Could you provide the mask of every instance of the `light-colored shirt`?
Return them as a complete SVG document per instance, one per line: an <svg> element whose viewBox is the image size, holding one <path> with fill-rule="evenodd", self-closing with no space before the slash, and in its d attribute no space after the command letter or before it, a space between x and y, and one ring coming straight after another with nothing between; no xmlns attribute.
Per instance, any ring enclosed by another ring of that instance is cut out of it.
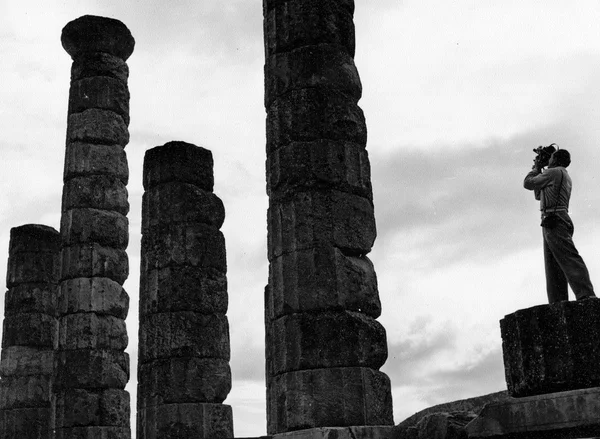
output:
<svg viewBox="0 0 600 439"><path fill-rule="evenodd" d="M536 198L540 200L540 209L542 212L547 211L568 211L569 203L572 187L572 181L566 169L560 165L555 167L549 168L542 172L536 169L532 169L527 175L524 180L524 187L529 190L534 190Z"/></svg>

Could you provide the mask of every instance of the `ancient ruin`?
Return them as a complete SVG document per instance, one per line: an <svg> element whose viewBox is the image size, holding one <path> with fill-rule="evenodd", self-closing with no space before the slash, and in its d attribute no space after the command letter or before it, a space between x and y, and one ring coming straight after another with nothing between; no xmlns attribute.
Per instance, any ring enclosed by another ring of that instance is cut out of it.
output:
<svg viewBox="0 0 600 439"><path fill-rule="evenodd" d="M361 94L360 80L353 61L354 49L353 1L297 2L265 2L267 161L269 283L265 295L268 433L307 437L325 437L344 427L342 436L387 437L393 421L389 378L379 370L387 358L386 333L376 319L381 312L374 266L367 257L376 235L364 115L357 104ZM119 20L85 15L64 27L61 42L73 60L69 101L60 240L60 262L52 266L56 276L32 303L45 303L51 290L54 308L32 314L56 329L45 331L44 356L38 359L46 385L44 412L38 437L75 438L130 438L129 394L124 390L129 378L128 340L125 322L130 301L122 286L128 275L128 165L124 149L129 140L128 58L135 47L132 35ZM140 300L137 429L138 438L228 438L233 436L232 407L222 404L231 388L225 241L220 229L224 219L224 206L213 192L213 160L210 151L181 141L148 150L144 163L143 231ZM9 389L17 370L27 374L36 368L14 360L13 352L32 349L11 326L14 319L8 298L5 335L2 370L2 420L15 406L4 401L17 395ZM29 270L18 248L11 248L10 271ZM9 294L17 281L9 275ZM13 425L22 425L31 417L21 417ZM59 257L58 243L52 257Z"/></svg>
<svg viewBox="0 0 600 439"><path fill-rule="evenodd" d="M354 47L353 0L329 0L287 1L265 0L263 4L265 37L265 104L267 112L267 163L269 283L265 290L266 363L267 373L267 430L270 435L317 427L384 426L393 424L390 380L379 369L387 358L386 332L376 320L381 310L374 267L366 255L371 250L376 234L364 116L357 104L362 92L359 76L353 61Z"/></svg>
<svg viewBox="0 0 600 439"><path fill-rule="evenodd" d="M7 292L5 298L5 313L0 364L0 436L4 439L49 439L53 437L54 408L52 404L52 389L54 356L58 343L57 299L60 246L60 233L51 227L30 224L11 229L7 275Z"/></svg>
<svg viewBox="0 0 600 439"><path fill-rule="evenodd" d="M67 24L62 33L62 44L73 60L70 89L61 224L61 268L59 298L59 338L56 365L55 391L56 395L56 439L91 437L130 438L130 399L125 387L129 379L129 355L124 352L128 342L125 320L128 312L129 298L122 286L128 275L128 257L126 251L129 236L127 214L129 209L127 188L128 168L124 149L129 141L128 125L129 117L128 67L125 62L133 51L134 41L128 29L120 21L94 16L84 16Z"/></svg>
<svg viewBox="0 0 600 439"><path fill-rule="evenodd" d="M140 286L137 439L179 438L177 439L233 438L233 423L231 406L222 404L231 389L229 326L226 314L228 305L225 242L221 229L225 216L224 204L213 192L213 159L210 151L185 142L171 142L146 151L144 162L144 189L142 216L142 260Z"/></svg>
<svg viewBox="0 0 600 439"><path fill-rule="evenodd" d="M377 320L382 312L374 267L368 256L376 236L365 118L358 104L362 90L354 59L354 0L264 0L265 104L267 115L266 175L269 204L267 215L269 276L264 296L267 415L267 433L277 439L414 439L434 437L457 438L573 438L600 434L600 353L596 340L600 334L600 301L564 302L519 310L501 321L508 391L432 407L393 427L390 379L379 370L387 358L386 331ZM66 24L61 43L72 59L60 233L48 226L28 225L11 229L0 373L0 438L5 439L130 439L130 418L128 338L125 323L130 301L122 286L128 276L128 166L125 148L129 140L128 58L135 48L132 35L122 22L102 17L85 16ZM224 402L231 389L226 251L222 227L225 216L224 204L213 192L213 159L211 151L179 140L148 150L144 158L137 404L137 438L142 439L233 438L232 408Z"/></svg>

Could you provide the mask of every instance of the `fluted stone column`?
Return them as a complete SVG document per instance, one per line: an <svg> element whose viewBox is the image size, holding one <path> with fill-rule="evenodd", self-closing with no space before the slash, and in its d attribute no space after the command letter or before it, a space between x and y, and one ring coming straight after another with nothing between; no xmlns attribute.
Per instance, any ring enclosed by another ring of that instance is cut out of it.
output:
<svg viewBox="0 0 600 439"><path fill-rule="evenodd" d="M231 388L229 327L226 313L228 305L225 242L220 229L225 217L223 202L213 193L213 159L210 151L184 142L170 142L146 152L144 162L144 189L142 216L142 235L140 289L140 322L139 337L137 438L142 439L176 438L181 439L233 438L232 409L223 403Z"/></svg>
<svg viewBox="0 0 600 439"><path fill-rule="evenodd" d="M58 341L57 297L59 266L60 238L59 232L48 226L30 224L11 229L9 248L7 283L8 290L5 297L5 313L0 364L0 438L5 439L51 439L53 427L52 382L54 367L54 356Z"/></svg>
<svg viewBox="0 0 600 439"><path fill-rule="evenodd" d="M267 404L268 434L274 434L315 427L389 425L393 424L390 381L379 369L388 357L385 329L375 320L381 312L374 266L367 257L376 237L369 162L366 147L367 131L363 113L357 104L363 90L354 62L354 0L263 0L265 49L265 104L267 112L267 163L269 283L265 291L266 315Z"/></svg>
<svg viewBox="0 0 600 439"><path fill-rule="evenodd" d="M100 438L123 439L131 437L129 395L124 389L129 379L129 357L125 352L128 342L125 320L128 312L129 298L122 286L128 275L128 195L127 191L128 167L124 149L129 140L128 126L129 116L128 68L125 62L133 51L134 41L128 29L119 21L103 17L83 16L67 24L62 33L61 43L73 60L69 101L61 224L62 260L59 295L60 319L55 388L56 396L56 438Z"/></svg>

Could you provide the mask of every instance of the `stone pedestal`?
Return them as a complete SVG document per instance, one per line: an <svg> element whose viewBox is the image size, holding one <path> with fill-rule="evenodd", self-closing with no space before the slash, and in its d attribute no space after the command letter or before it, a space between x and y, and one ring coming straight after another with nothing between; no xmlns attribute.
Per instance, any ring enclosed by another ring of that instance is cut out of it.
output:
<svg viewBox="0 0 600 439"><path fill-rule="evenodd" d="M507 385L511 396L518 397L600 386L600 299L590 299L583 301L566 301L524 309L508 315L500 322L503 345L504 361Z"/></svg>
<svg viewBox="0 0 600 439"><path fill-rule="evenodd" d="M222 404L231 389L229 328L226 314L228 306L225 243L220 229L226 216L223 203L213 192L213 159L210 151L185 142L171 142L146 151L144 162L141 263L137 420L137 438L142 439L176 438L180 439L229 438L233 436L232 407Z"/></svg>
<svg viewBox="0 0 600 439"><path fill-rule="evenodd" d="M61 270L59 296L59 339L56 363L56 438L97 438L126 439L130 437L130 396L124 389L129 379L129 357L125 351L128 341L125 323L130 301L122 286L128 276L129 268L126 250L129 236L127 215L129 208L126 185L129 178L125 148L129 140L129 93L127 84L128 72L126 61L133 51L134 40L126 26L118 20L94 16L83 16L67 24L63 30L61 39L63 46L73 60L70 86L61 224Z"/></svg>
<svg viewBox="0 0 600 439"><path fill-rule="evenodd" d="M491 403L485 406L478 417L466 426L469 439L497 438L524 439L556 439L587 438L600 436L600 387L591 389L579 390L512 399L506 401Z"/></svg>
<svg viewBox="0 0 600 439"><path fill-rule="evenodd" d="M466 426L469 438L508 438L512 439L581 438L600 435L600 340L600 300L594 298L582 301L566 301L524 309L506 316L500 321L506 379L509 394L515 398L486 405L477 418Z"/></svg>
<svg viewBox="0 0 600 439"><path fill-rule="evenodd" d="M58 342L57 297L59 266L60 240L59 232L50 227L30 224L11 229L9 248L7 283L8 290L5 297L5 313L0 364L0 438L5 439L51 439L54 426L54 412L52 390L55 352Z"/></svg>

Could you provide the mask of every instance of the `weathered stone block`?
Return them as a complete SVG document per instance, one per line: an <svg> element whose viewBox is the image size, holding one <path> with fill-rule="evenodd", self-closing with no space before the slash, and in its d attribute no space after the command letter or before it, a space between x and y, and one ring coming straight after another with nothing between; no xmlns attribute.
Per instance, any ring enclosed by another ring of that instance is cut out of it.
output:
<svg viewBox="0 0 600 439"><path fill-rule="evenodd" d="M127 253L124 250L105 247L95 243L88 244L80 244L64 247L61 253L62 263L62 279L69 279L85 277L106 277L122 285L127 278L129 270L128 259Z"/></svg>
<svg viewBox="0 0 600 439"><path fill-rule="evenodd" d="M190 312L174 312L148 315L144 321L140 322L139 357L142 364L153 360L177 357L187 357L210 358L230 360L229 329L227 317L223 315L207 315Z"/></svg>
<svg viewBox="0 0 600 439"><path fill-rule="evenodd" d="M73 62L71 69L71 81L76 81L85 78L102 76L114 78L126 84L128 80L129 73L129 69L126 63L121 58L102 52L83 52Z"/></svg>
<svg viewBox="0 0 600 439"><path fill-rule="evenodd" d="M464 427L476 417L476 413L459 411L457 412L443 412L431 413L421 418L415 426L402 430L398 429L395 436L389 436L400 439L407 439L411 438L418 439L441 438L448 439L467 439L467 435Z"/></svg>
<svg viewBox="0 0 600 439"><path fill-rule="evenodd" d="M296 142L271 152L267 158L267 193L272 200L289 197L299 191L311 190L332 189L354 194L372 200L372 192L369 157L366 150L355 143L327 140L309 142Z"/></svg>
<svg viewBox="0 0 600 439"><path fill-rule="evenodd" d="M222 201L214 194L187 183L171 182L152 187L144 193L142 201L142 230L145 234L149 229L165 225L187 223L200 223L209 225L217 229L221 228L225 218L225 211Z"/></svg>
<svg viewBox="0 0 600 439"><path fill-rule="evenodd" d="M1 350L0 373L3 378L15 376L52 375L54 366L54 350L47 348L42 348L23 346L10 346Z"/></svg>
<svg viewBox="0 0 600 439"><path fill-rule="evenodd" d="M123 183L121 191L125 190L125 196L127 193L124 187L128 182L129 174L126 152L121 145L99 145L77 142L67 143L63 179L66 183L73 178L78 177L88 177L97 175L101 175L115 178ZM112 179L99 179L93 181L92 186L87 184L91 180L82 180L78 182L79 190L86 189L86 194L97 187L106 188L107 182L110 188L115 184ZM119 209L106 209L109 210L116 210L124 213ZM89 207L88 203L85 207Z"/></svg>
<svg viewBox="0 0 600 439"><path fill-rule="evenodd" d="M70 209L79 208L93 208L117 212L123 215L127 214L129 210L128 193L124 183L116 177L105 175L95 175L86 177L75 177L66 182L63 188L62 201L62 212L64 213Z"/></svg>
<svg viewBox="0 0 600 439"><path fill-rule="evenodd" d="M600 388L587 389L571 391L513 399L486 404L477 418L465 427L469 438L477 439L490 438L539 439L546 439L594 438L600 435Z"/></svg>
<svg viewBox="0 0 600 439"><path fill-rule="evenodd" d="M264 39L267 56L277 53L289 51L300 47L321 44L330 44L337 45L353 57L355 52L355 30L353 20L354 4L353 0L345 0L341 1L333 0L284 1L278 0L268 0L264 6Z"/></svg>
<svg viewBox="0 0 600 439"><path fill-rule="evenodd" d="M55 354L56 363L55 368L57 372L55 382L55 389L124 389L129 379L129 356L126 352L111 350L76 350L74 351L60 351Z"/></svg>
<svg viewBox="0 0 600 439"><path fill-rule="evenodd" d="M104 350L125 350L128 344L128 339L126 325L123 319L107 315L98 315L94 313L82 313L61 316L59 328L59 349L65 350L99 349Z"/></svg>
<svg viewBox="0 0 600 439"><path fill-rule="evenodd" d="M345 254L358 255L364 255L370 251L376 236L376 230L373 206L367 198L332 190L328 191L298 193L292 198L282 202L271 204L268 210L268 238L269 260L290 252L325 246L331 246L341 249Z"/></svg>
<svg viewBox="0 0 600 439"><path fill-rule="evenodd" d="M52 349L56 349L58 341L58 322L56 318L45 314L35 313L17 314L5 317L3 324L2 348L6 348L10 346L46 347Z"/></svg>
<svg viewBox="0 0 600 439"><path fill-rule="evenodd" d="M137 424L138 439L208 439L233 438L233 428L232 411L230 405L216 404L198 404L173 404L149 407L138 411Z"/></svg>
<svg viewBox="0 0 600 439"><path fill-rule="evenodd" d="M50 424L52 416L52 411L50 407L42 408L25 408L9 410L0 410L0 423L2 439L55 439Z"/></svg>
<svg viewBox="0 0 600 439"><path fill-rule="evenodd" d="M52 393L50 376L13 376L11 377L3 377L0 381L0 409L30 408L39 407L49 407L51 402L51 397Z"/></svg>
<svg viewBox="0 0 600 439"><path fill-rule="evenodd" d="M168 226L155 229L152 234L142 236L142 270L148 272L153 269L159 269L176 266L191 266L217 270L223 273L227 271L225 241L222 233L216 228L203 224L182 224L178 225Z"/></svg>
<svg viewBox="0 0 600 439"><path fill-rule="evenodd" d="M369 367L377 370L384 364L388 354L386 332L382 325L372 318L359 313L347 312L302 313L282 317L266 325L267 374L272 376L287 372L310 369L338 367Z"/></svg>
<svg viewBox="0 0 600 439"><path fill-rule="evenodd" d="M90 15L85 15L70 22L63 28L61 36L62 46L74 60L89 52L103 52L120 58L125 62L133 51L135 42L128 28L121 22L115 19Z"/></svg>
<svg viewBox="0 0 600 439"><path fill-rule="evenodd" d="M10 233L9 254L26 253L57 253L60 249L60 233L53 228L48 226L36 224L27 224L22 226L11 228Z"/></svg>
<svg viewBox="0 0 600 439"><path fill-rule="evenodd" d="M518 397L600 386L600 319L600 299L591 299L586 301L567 301L520 310L507 316L500 322L503 345L504 360L507 386L511 396Z"/></svg>
<svg viewBox="0 0 600 439"><path fill-rule="evenodd" d="M129 296L120 284L107 278L94 277L92 278L83 278L69 279L61 282L58 295L58 306L61 314L69 314L93 312L99 315L108 315L123 319L127 317L129 306Z"/></svg>
<svg viewBox="0 0 600 439"><path fill-rule="evenodd" d="M364 115L354 99L336 90L312 88L297 90L292 90L284 96L275 99L267 110L267 155L275 150L294 142L314 141L323 139L352 142L364 148L367 140L367 130Z"/></svg>
<svg viewBox="0 0 600 439"><path fill-rule="evenodd" d="M143 185L146 190L160 184L176 181L182 183L189 183L209 192L212 192L214 183L213 166L213 159L211 151L195 145L179 141L173 141L160 146L147 150L144 157L143 176Z"/></svg>
<svg viewBox="0 0 600 439"><path fill-rule="evenodd" d="M314 428L284 433L273 436L272 439L401 439L394 434L394 427L390 426L354 426L350 427L336 427ZM426 438L429 439L442 439L436 437ZM271 437L263 437L259 439L270 439ZM451 438L443 438L446 439L453 439Z"/></svg>
<svg viewBox="0 0 600 439"><path fill-rule="evenodd" d="M13 287L8 290L5 296L5 316L9 316L24 313L39 313L56 316L57 310L57 285L53 284L38 283L38 284L27 283L18 285Z"/></svg>
<svg viewBox="0 0 600 439"><path fill-rule="evenodd" d="M51 439L131 439L131 432L129 427L99 427L95 426L91 427L79 427L56 429L56 435Z"/></svg>
<svg viewBox="0 0 600 439"><path fill-rule="evenodd" d="M356 425L392 425L393 421L390 382L388 377L383 373L367 368L340 368L318 369L286 373L272 378L267 388L267 434L274 434L315 427L340 427Z"/></svg>
<svg viewBox="0 0 600 439"><path fill-rule="evenodd" d="M149 314L179 311L191 311L206 314L226 314L228 306L227 281L226 275L214 269L204 269L200 267L169 267L162 269L156 269L140 275L140 314L141 318Z"/></svg>
<svg viewBox="0 0 600 439"><path fill-rule="evenodd" d="M353 14L355 9L355 5L354 0L321 0L320 2L313 0L263 0L263 12L272 10L273 8L282 6L288 3L303 3L309 7L317 7L322 4L330 4L329 7L333 6L338 7L346 11L351 14Z"/></svg>
<svg viewBox="0 0 600 439"><path fill-rule="evenodd" d="M129 142L129 133L125 121L123 117L109 110L95 109L91 109L78 113L68 115L67 131L67 142L79 142L88 143L126 146Z"/></svg>
<svg viewBox="0 0 600 439"><path fill-rule="evenodd" d="M341 250L331 247L319 247L285 254L272 260L269 267L269 282L270 288L266 297L266 308L270 310L266 317L270 320L294 313L303 312L345 310L361 312L376 319L381 313L381 305L378 293L376 274L372 262L365 256L346 256Z"/></svg>
<svg viewBox="0 0 600 439"><path fill-rule="evenodd" d="M61 215L61 235L63 238L63 245L84 244L92 242L105 246L120 249L126 249L128 245L129 235L129 225L127 217L117 212L88 208L69 209Z"/></svg>
<svg viewBox="0 0 600 439"><path fill-rule="evenodd" d="M362 87L359 75L354 63L353 57L338 46L327 44L308 45L288 52L273 54L266 59L265 70L265 107L269 108L273 100L284 95L290 91L316 87L338 91L351 98L356 104L362 95Z"/></svg>
<svg viewBox="0 0 600 439"><path fill-rule="evenodd" d="M224 401L231 389L231 371L228 361L224 360L208 358L173 358L152 361L146 364L140 365L138 372L138 408L175 403L220 403Z"/></svg>
<svg viewBox="0 0 600 439"><path fill-rule="evenodd" d="M116 79L104 76L97 76L80 79L82 80L71 81L69 97L69 103L68 114L78 113L93 108L113 111L122 117L127 125L129 125L129 91L126 83Z"/></svg>
<svg viewBox="0 0 600 439"><path fill-rule="evenodd" d="M59 264L57 264L58 254L43 252L18 252L20 253L10 254L8 259L7 276L7 287L12 288L24 283L56 283L58 276Z"/></svg>
<svg viewBox="0 0 600 439"><path fill-rule="evenodd" d="M127 391L114 389L98 390L71 389L59 392L56 396L56 429L82 426L125 427L129 426L130 419L130 397Z"/></svg>
<svg viewBox="0 0 600 439"><path fill-rule="evenodd" d="M419 430L416 426L429 415L436 414L457 414L463 416L471 416L480 413L484 406L491 403L502 402L512 398L508 394L507 390L487 394L453 401L435 405L424 409L417 412L405 419L394 427L394 438L401 439L410 439L418 436Z"/></svg>

